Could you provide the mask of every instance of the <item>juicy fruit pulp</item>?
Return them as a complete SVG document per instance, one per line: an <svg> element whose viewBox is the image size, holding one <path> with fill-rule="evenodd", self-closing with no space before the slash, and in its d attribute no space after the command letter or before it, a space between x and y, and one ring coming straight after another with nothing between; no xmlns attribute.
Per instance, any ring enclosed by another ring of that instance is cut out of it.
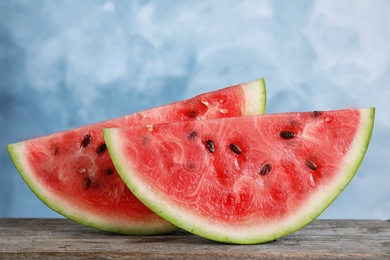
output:
<svg viewBox="0 0 390 260"><path fill-rule="evenodd" d="M351 110L279 114L205 120L194 122L182 122L115 129L102 129L112 159L121 177L133 192L142 202L161 216L181 228L207 238L223 242L248 244L269 241L293 232L313 220L333 201L352 179L362 160L368 145L373 127L374 109L357 109Z"/></svg>
<svg viewBox="0 0 390 260"><path fill-rule="evenodd" d="M128 189L117 173L106 148L101 129L113 127L121 127L142 124L153 124L167 122L259 114L263 113L265 109L265 87L263 79L250 82L203 94L190 99L151 109L131 115L46 136L14 144L8 145L8 149L15 165L24 179L36 195L47 205L59 213L80 223L102 230L127 234L154 234L167 233L178 228L156 215L136 198Z"/></svg>

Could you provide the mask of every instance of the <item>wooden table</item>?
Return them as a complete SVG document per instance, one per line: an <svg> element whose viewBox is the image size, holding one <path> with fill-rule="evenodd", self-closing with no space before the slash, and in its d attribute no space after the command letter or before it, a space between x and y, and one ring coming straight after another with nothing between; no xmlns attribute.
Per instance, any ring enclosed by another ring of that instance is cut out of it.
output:
<svg viewBox="0 0 390 260"><path fill-rule="evenodd" d="M49 258L72 259L76 258L89 259L183 259L250 259L254 258L265 259L380 259L390 259L390 221L370 220L316 220L304 228L292 234L272 242L254 245L233 245L214 242L180 230L168 235L150 236L127 236L103 232L86 227L66 219L0 219L0 259L45 259Z"/></svg>

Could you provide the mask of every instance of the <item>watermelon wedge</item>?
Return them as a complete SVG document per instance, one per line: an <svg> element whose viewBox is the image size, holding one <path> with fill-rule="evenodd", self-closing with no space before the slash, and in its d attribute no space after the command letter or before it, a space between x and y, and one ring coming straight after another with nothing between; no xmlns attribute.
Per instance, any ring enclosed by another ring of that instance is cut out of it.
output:
<svg viewBox="0 0 390 260"><path fill-rule="evenodd" d="M167 233L178 228L155 214L138 200L129 190L116 172L106 148L101 129L105 128L178 121L260 114L264 112L266 99L265 92L265 84L263 78L254 81L199 95L190 99L147 110L134 114L46 136L8 145L8 151L18 171L34 193L50 208L68 218L97 229L125 234L138 235L147 235Z"/></svg>
<svg viewBox="0 0 390 260"><path fill-rule="evenodd" d="M352 179L359 167L369 144L374 122L374 108L275 114L204 120L193 122L180 122L123 128L103 129L104 137L113 162L121 177L135 195L154 212L180 228L209 239L228 243L249 244L265 242L279 238L297 230L313 220L328 207Z"/></svg>

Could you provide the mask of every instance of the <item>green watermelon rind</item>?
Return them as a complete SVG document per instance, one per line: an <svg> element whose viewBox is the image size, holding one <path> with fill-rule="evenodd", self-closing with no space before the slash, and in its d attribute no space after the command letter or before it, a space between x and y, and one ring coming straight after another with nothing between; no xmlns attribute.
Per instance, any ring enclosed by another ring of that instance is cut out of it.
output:
<svg viewBox="0 0 390 260"><path fill-rule="evenodd" d="M343 191L353 178L360 166L367 150L371 138L374 122L375 108L369 108L365 109L360 109L361 121L356 135L347 155L345 157L345 162L340 169L340 178L335 179L335 182L314 194L306 205L292 215L282 223L275 222L273 227L271 224L267 229L256 230L252 225L245 229L241 227L236 229L232 226L221 230L209 225L206 220L198 218L190 213L183 211L172 203L165 199L163 193L150 192L151 187L147 186L137 175L130 161L121 153L122 147L121 137L119 134L119 129L103 129L103 133L109 151L114 164L122 179L134 194L146 205L158 215L178 226L194 234L213 240L226 243L241 244L256 244L271 241L295 232L308 224L318 217L339 195ZM163 204L165 208L161 210Z"/></svg>
<svg viewBox="0 0 390 260"><path fill-rule="evenodd" d="M7 145L8 152L15 167L32 192L47 206L59 214L67 218L86 226L105 231L129 235L153 235L169 233L179 228L162 219L160 224L152 225L146 222L144 226L137 224L138 226L129 225L129 223L122 219L111 219L108 223L107 218L99 216L92 215L79 208L75 205L68 202L50 192L50 190L41 188L43 184L38 182L32 175L29 164L24 159L24 155L28 154L25 150L25 142L20 142ZM266 106L266 88L264 79L262 78L250 82L242 83L246 102L242 109L242 114L249 115L264 114Z"/></svg>

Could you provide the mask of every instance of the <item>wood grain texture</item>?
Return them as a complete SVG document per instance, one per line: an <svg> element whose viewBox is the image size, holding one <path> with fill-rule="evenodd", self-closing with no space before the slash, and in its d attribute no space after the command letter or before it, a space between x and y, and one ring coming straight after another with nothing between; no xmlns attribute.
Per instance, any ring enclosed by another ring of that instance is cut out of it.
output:
<svg viewBox="0 0 390 260"><path fill-rule="evenodd" d="M180 230L168 235L150 236L127 236L103 232L86 227L67 219L0 219L0 259L45 259L49 258L62 259L185 259L256 259L390 259L390 221L370 220L316 220L304 228L292 234L272 242L254 245L233 245L214 242Z"/></svg>

